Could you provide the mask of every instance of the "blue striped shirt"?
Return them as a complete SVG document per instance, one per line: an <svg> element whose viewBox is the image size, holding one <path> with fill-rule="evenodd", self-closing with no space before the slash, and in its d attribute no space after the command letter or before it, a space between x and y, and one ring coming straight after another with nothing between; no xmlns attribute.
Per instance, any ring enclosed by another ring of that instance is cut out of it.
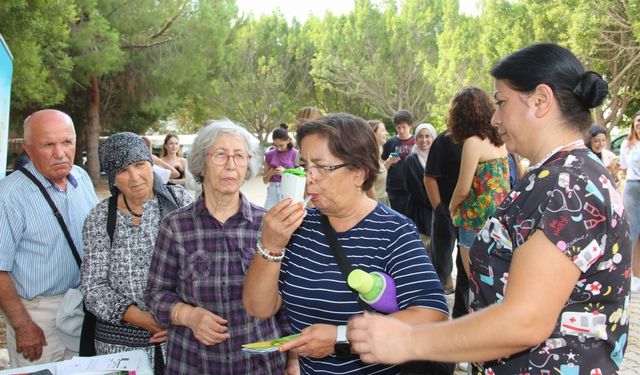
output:
<svg viewBox="0 0 640 375"><path fill-rule="evenodd" d="M346 232L337 233L338 239L352 266L369 272L380 271L391 275L396 282L398 303L401 310L414 306L435 309L448 315L448 309L440 282L420 239L415 225L408 219L384 205L379 205L358 224ZM287 246L281 269L279 287L293 330L297 333L310 325L320 323L336 325L345 325L350 317L363 312L339 269L323 233L320 221L320 212L316 209L310 209L307 214L301 227L295 232ZM397 374L400 368L380 365L365 365L355 355L351 359L339 360L332 355L321 359L301 358L300 365L302 374Z"/></svg>
<svg viewBox="0 0 640 375"><path fill-rule="evenodd" d="M18 294L21 298L30 300L38 296L50 296L64 294L70 287L77 287L80 282L80 273L65 237L50 207L36 185L21 172L17 171L0 180L0 271L7 271L16 288ZM89 212L99 201L87 172L75 165L70 172L66 191L62 191L40 174L31 162L25 166L44 186L63 217L80 255L83 254L82 230L84 221Z"/></svg>

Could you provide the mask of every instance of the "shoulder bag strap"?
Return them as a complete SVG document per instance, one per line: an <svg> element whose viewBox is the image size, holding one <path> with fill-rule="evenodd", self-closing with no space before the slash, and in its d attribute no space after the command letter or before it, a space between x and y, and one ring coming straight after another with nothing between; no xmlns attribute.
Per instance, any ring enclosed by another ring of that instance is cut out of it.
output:
<svg viewBox="0 0 640 375"><path fill-rule="evenodd" d="M109 236L110 240L110 244L112 244L114 236L116 224L117 212L117 195L113 195L109 198L108 205L107 228L107 232Z"/></svg>
<svg viewBox="0 0 640 375"><path fill-rule="evenodd" d="M62 216L43 185L41 183L35 176L24 167L21 167L19 170L33 182L39 189L44 197L51 208L64 234L78 267L80 267L82 262L75 245L66 225Z"/></svg>
<svg viewBox="0 0 640 375"><path fill-rule="evenodd" d="M326 215L321 215L320 221L326 238L337 262L337 264L346 281L353 268L338 242L337 236ZM351 289L356 298L357 302L364 311L374 311L370 306L363 301L355 290Z"/></svg>

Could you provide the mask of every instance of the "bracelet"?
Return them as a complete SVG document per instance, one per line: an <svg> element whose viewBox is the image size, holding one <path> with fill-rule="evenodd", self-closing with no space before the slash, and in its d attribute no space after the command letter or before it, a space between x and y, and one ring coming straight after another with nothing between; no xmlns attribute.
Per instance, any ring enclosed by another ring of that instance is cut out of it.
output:
<svg viewBox="0 0 640 375"><path fill-rule="evenodd" d="M177 304L180 302L177 302L172 311L172 322L174 325L178 325L178 320L179 310L180 310L182 306Z"/></svg>
<svg viewBox="0 0 640 375"><path fill-rule="evenodd" d="M268 261L275 262L281 262L284 257L284 252L285 252L284 248L281 252L271 252L265 248L263 244L261 239L258 239L257 243L256 248L258 252L262 257L264 259Z"/></svg>

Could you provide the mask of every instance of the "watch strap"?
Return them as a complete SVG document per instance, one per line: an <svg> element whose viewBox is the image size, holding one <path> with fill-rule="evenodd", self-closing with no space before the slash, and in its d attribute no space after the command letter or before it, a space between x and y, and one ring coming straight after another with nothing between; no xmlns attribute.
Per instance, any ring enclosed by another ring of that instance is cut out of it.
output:
<svg viewBox="0 0 640 375"><path fill-rule="evenodd" d="M348 342L348 340L346 334L347 330L347 326L345 325L338 325L337 328L336 342L339 343L344 343Z"/></svg>

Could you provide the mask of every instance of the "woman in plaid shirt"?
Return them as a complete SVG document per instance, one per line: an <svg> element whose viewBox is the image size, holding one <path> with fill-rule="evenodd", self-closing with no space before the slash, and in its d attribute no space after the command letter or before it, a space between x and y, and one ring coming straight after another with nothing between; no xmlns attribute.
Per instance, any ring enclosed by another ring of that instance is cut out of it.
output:
<svg viewBox="0 0 640 375"><path fill-rule="evenodd" d="M200 130L194 142L188 165L193 175L203 186L203 192L194 203L167 216L160 226L145 293L145 300L150 310L159 322L168 328L166 374L282 374L285 370L287 355L278 352L261 355L248 356L241 352L241 344L277 338L289 334L288 322L282 314L263 320L249 317L242 306L242 288L246 271L254 254L265 210L251 203L240 191L242 183L253 175L260 160L250 146L251 135L244 129L228 120L214 122Z"/></svg>

